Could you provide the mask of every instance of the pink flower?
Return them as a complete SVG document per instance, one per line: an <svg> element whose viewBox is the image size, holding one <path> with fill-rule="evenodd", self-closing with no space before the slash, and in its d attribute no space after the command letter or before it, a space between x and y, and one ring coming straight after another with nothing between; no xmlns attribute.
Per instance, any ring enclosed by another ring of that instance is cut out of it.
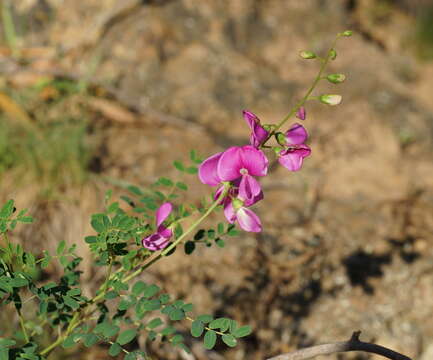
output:
<svg viewBox="0 0 433 360"><path fill-rule="evenodd" d="M266 140L269 134L269 132L262 127L260 123L260 119L253 113L247 110L243 110L243 116L249 126L251 130L250 142L253 147L258 148L261 144L262 142Z"/></svg>
<svg viewBox="0 0 433 360"><path fill-rule="evenodd" d="M286 168L291 171L298 171L302 166L304 157L310 156L311 150L304 142L307 140L308 134L306 130L301 124L295 123L285 134L287 148L279 152L278 156L280 156L278 160L280 164Z"/></svg>
<svg viewBox="0 0 433 360"><path fill-rule="evenodd" d="M155 233L148 236L141 241L144 247L152 251L157 251L165 248L169 244L169 240L172 235L172 230L167 228L162 224L167 218L171 212L173 207L171 203L167 202L160 206L156 212L156 223L157 229Z"/></svg>
<svg viewBox="0 0 433 360"><path fill-rule="evenodd" d="M260 185L254 176L265 176L267 173L268 161L263 152L250 145L240 147L231 147L225 151L214 155L205 160L199 167L199 178L202 183L215 186L224 181L238 182L239 196L244 200L250 202L261 193Z"/></svg>
<svg viewBox="0 0 433 360"><path fill-rule="evenodd" d="M238 222L240 227L245 231L250 232L261 232L262 228L260 218L251 210L244 206L243 202L237 199L235 199L226 203L224 207L224 213L226 218L228 222L232 224L236 221Z"/></svg>
<svg viewBox="0 0 433 360"><path fill-rule="evenodd" d="M300 119L301 120L305 120L306 116L306 111L304 107L302 106L301 106L296 113L296 117Z"/></svg>
<svg viewBox="0 0 433 360"><path fill-rule="evenodd" d="M261 232L261 222L257 215L252 211L248 207L263 199L263 193L259 184L254 176L264 176L267 174L268 160L262 151L251 145L247 145L242 147L231 147L225 151L215 154L204 161L199 168L199 177L202 183L214 186L221 184L223 182L230 182L231 186L227 195L221 200L220 204L224 206L224 213L228 221L231 223L238 221L240 227L246 231L257 232ZM220 198L224 185L216 190L214 197L216 199Z"/></svg>

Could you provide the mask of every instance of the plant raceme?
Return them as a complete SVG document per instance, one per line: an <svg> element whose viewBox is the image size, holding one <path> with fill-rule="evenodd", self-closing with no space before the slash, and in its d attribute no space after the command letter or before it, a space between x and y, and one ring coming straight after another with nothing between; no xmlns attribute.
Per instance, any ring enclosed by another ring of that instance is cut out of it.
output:
<svg viewBox="0 0 433 360"><path fill-rule="evenodd" d="M86 347L104 343L109 345L109 356L125 355L125 360L147 358L146 352L137 347L139 337L149 342L159 338L178 348L188 352L191 339L186 339L171 323L178 321L191 321L191 337L196 338L202 337L205 349L213 349L218 335L228 347L236 347L238 339L251 334L251 326L239 326L235 320L225 317L215 318L210 315L193 315L193 304L187 304L180 300L173 300L156 285L137 280L134 284L129 284L158 261L172 254L180 244L184 246L185 255L191 255L198 244L224 246L224 236L237 236L236 224L244 231L256 233L262 231L262 221L251 208L265 198L259 179L268 175L271 161L275 161L291 172L300 170L306 157L310 156L311 150L307 144L308 132L300 123L292 123L284 133L280 129L293 117L306 121L306 101L317 100L330 106L341 103L341 95L311 95L319 81L326 80L333 84L341 83L346 77L342 74L324 74L327 64L336 58L335 41L323 58L308 50L300 53L303 59L320 61L320 69L310 88L278 124L262 124L258 116L247 110L243 111L243 117L250 131L249 144L230 147L203 160L198 158L195 150L190 153L192 167L175 160L174 167L185 174L197 174L201 182L214 188L211 204L206 201L200 206L184 203L174 205L189 187L181 181L161 177L145 191L133 185L124 186L130 196L121 195L129 209L125 210L116 202L111 202L111 192L106 193L105 211L92 215L91 224L95 234L86 237L85 241L94 255L96 265L105 268L104 279L93 296L82 295L81 272L77 269L82 259L75 254L75 244L68 248L64 241L59 242L55 255L43 250L43 255L26 252L21 245L11 243L8 234L20 223L28 223L32 221L24 209L16 214L13 200L8 201L0 210L0 297L0 306L14 306L20 329L1 331L0 344L0 359L44 359L58 347L71 348L81 343ZM42 283L38 276L54 259L63 270L60 280ZM219 223L214 227L204 229L199 227L210 214L221 207L228 224ZM186 229L182 228L182 221L191 217L195 218ZM24 312L22 308L31 304L37 313L31 309ZM352 34L347 31L339 34L336 39Z"/></svg>

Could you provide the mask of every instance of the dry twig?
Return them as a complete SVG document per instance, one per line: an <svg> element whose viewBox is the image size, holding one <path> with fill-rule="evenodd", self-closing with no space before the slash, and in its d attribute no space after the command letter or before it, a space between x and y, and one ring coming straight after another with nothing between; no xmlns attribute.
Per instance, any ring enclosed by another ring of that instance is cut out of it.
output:
<svg viewBox="0 0 433 360"><path fill-rule="evenodd" d="M340 352L357 351L361 351L381 355L392 360L411 360L410 358L404 355L382 346L372 343L363 342L359 340L360 331L357 331L352 334L351 338L347 341L326 344L318 345L302 349L289 353L283 354L267 359L268 360L303 360L312 358L321 355L327 355Z"/></svg>

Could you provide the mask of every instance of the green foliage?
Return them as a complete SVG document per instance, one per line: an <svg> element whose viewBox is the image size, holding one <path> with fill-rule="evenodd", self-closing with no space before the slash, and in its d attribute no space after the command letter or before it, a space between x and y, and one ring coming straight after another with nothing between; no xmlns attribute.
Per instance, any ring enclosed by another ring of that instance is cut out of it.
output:
<svg viewBox="0 0 433 360"><path fill-rule="evenodd" d="M227 224L227 228L223 223L219 223L216 228L203 229L199 229L195 234L192 240L186 241L184 245L184 250L185 254L190 255L195 251L197 243L201 243L207 246L207 247L211 247L215 242L216 247L223 248L225 247L225 243L223 239L224 236L235 237L233 236L238 236L240 232L236 229L234 224Z"/></svg>
<svg viewBox="0 0 433 360"><path fill-rule="evenodd" d="M128 352L123 346L130 344L145 331L150 342L158 338L188 352L184 336L179 333L173 323L191 321L191 334L195 337L203 336L206 348L214 347L218 334L228 346L234 346L236 342L235 335L228 332L232 319L215 319L210 315L202 315L192 319L193 304L171 299L170 294L162 293L160 287L155 284L148 284L140 280L129 286L125 279L150 253L141 246L141 239L153 230L146 213L154 211L152 206L142 213L143 217L130 216L117 202L111 202L111 192L107 192L105 212L92 215L90 223L96 234L88 236L84 239L97 258L96 265L118 269L112 276L108 276L105 285L98 290L96 307L97 319L95 325L85 324L66 332L60 344L64 348L71 348L81 343L87 348L99 343L109 343L109 356L116 356L123 352L126 359L134 359L144 354L139 351ZM16 333L14 339L0 339L0 359L9 358L11 351L25 359L41 359L40 351L35 344L24 341L30 335L42 334L45 326L55 331L68 329L76 314L92 305L93 300L83 296L80 287L80 272L77 268L82 259L75 254L76 245L68 246L64 240L59 240L53 255L46 250L38 257L25 251L21 245L15 245L7 241L5 246L0 247L0 305L6 305L12 303L19 314L24 303L32 299L38 306L37 316L45 321L42 325L29 323ZM0 209L0 234L4 236L19 223L29 223L33 219L26 215L26 211L16 212L13 201L9 201ZM221 244L222 236L235 236L237 232L233 225L224 226L221 222L215 229L199 230L185 246L199 242ZM129 199L131 203L153 204L156 208L170 197L161 191L151 190L151 194L135 186L128 186L128 191L139 200ZM49 282L38 286L35 275L40 270L49 267L54 260L62 267L63 273L58 282ZM170 217L170 221L179 221L192 215L196 208L181 205ZM161 178L153 185L169 188L170 192L175 190L184 191L184 186L167 178ZM174 230L175 239L183 234L183 227L178 223ZM22 300L23 294L32 293L28 300ZM108 307L108 302L115 302L115 307Z"/></svg>
<svg viewBox="0 0 433 360"><path fill-rule="evenodd" d="M178 160L177 160L173 162L173 166L179 171L183 173L194 175L198 174L198 169L197 165L201 164L203 160L198 156L196 151L195 150L191 150L190 155L190 159L192 163L190 166L186 165L182 162Z"/></svg>

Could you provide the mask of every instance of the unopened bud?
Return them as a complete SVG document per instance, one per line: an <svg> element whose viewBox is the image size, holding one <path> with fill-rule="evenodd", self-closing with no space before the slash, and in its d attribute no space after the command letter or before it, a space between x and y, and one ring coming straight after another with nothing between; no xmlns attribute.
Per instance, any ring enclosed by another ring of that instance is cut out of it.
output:
<svg viewBox="0 0 433 360"><path fill-rule="evenodd" d="M344 74L329 74L326 79L332 83L336 84L341 83L344 81L345 81L346 77Z"/></svg>
<svg viewBox="0 0 433 360"><path fill-rule="evenodd" d="M352 36L353 32L354 31L348 30L347 30L342 33L340 34L343 36L348 37Z"/></svg>
<svg viewBox="0 0 433 360"><path fill-rule="evenodd" d="M286 139L283 133L279 132L275 134L275 137L279 145L280 144L281 146L285 146L286 144Z"/></svg>
<svg viewBox="0 0 433 360"><path fill-rule="evenodd" d="M302 106L301 106L296 113L296 117L301 120L305 120L306 116L306 111L304 107Z"/></svg>
<svg viewBox="0 0 433 360"><path fill-rule="evenodd" d="M340 104L342 100L342 96L340 95L321 95L320 97L319 95L319 100L323 103L328 105L332 105L332 106Z"/></svg>
<svg viewBox="0 0 433 360"><path fill-rule="evenodd" d="M302 51L301 50L300 55L303 59L312 59L316 58L316 54L310 51Z"/></svg>
<svg viewBox="0 0 433 360"><path fill-rule="evenodd" d="M329 53L329 57L331 60L335 60L337 56L337 54L335 50L336 49L331 49Z"/></svg>

